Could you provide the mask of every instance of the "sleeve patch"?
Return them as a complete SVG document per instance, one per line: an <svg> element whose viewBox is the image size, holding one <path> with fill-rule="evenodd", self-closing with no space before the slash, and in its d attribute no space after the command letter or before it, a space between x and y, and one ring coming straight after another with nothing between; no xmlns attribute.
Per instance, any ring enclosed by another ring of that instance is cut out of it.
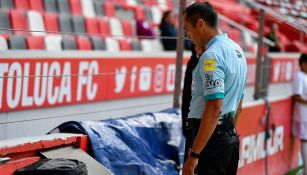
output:
<svg viewBox="0 0 307 175"><path fill-rule="evenodd" d="M204 62L204 71L209 72L213 72L215 70L216 66L216 60L214 59L205 59Z"/></svg>

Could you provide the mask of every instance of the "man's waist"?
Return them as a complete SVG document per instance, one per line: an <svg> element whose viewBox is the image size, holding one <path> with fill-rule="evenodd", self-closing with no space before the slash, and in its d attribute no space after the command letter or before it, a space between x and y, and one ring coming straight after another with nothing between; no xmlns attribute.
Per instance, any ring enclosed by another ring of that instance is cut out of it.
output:
<svg viewBox="0 0 307 175"><path fill-rule="evenodd" d="M235 114L234 112L230 112L228 113L227 113L223 115L221 115L221 116L217 123L217 126L223 126L227 127L224 129L232 129L233 127L233 119ZM195 118L187 118L186 125L185 123L186 128L198 128L201 122L201 119Z"/></svg>

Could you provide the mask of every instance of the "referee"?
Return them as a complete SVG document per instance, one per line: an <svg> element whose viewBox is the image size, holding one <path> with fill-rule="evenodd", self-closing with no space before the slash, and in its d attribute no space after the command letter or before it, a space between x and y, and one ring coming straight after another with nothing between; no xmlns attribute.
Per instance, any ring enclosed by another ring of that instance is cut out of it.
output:
<svg viewBox="0 0 307 175"><path fill-rule="evenodd" d="M217 25L217 14L211 5L207 2L196 2L185 9L183 16L184 27L187 33L192 42L199 46L205 46L207 49L200 58L198 63L193 72L193 80L192 99L190 105L190 110L186 124L187 134L187 140L192 140L192 142L187 142L185 146L189 148L188 157L183 166L183 175L234 175L237 171L239 156L239 138L235 128L236 122L240 114L242 107L242 100L244 96L244 91L247 73L247 68L246 59L242 50L239 45L232 40L228 38L227 34L220 34Z"/></svg>

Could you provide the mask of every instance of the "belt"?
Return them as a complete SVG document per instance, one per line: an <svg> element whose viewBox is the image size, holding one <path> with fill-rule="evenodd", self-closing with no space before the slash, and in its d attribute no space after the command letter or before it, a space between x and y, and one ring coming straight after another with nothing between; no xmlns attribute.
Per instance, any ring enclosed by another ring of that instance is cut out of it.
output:
<svg viewBox="0 0 307 175"><path fill-rule="evenodd" d="M201 119L189 118L188 118L185 124L186 126L186 128L190 128L199 127ZM224 123L228 117L232 117L234 116L234 112L231 112L221 115L220 119L218 121L217 125L220 126L224 125Z"/></svg>

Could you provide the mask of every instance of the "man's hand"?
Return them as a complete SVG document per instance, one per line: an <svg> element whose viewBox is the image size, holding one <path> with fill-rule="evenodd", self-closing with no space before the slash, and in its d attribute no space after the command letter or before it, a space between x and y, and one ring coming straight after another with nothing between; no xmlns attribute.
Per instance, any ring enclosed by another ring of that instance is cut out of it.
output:
<svg viewBox="0 0 307 175"><path fill-rule="evenodd" d="M198 159L196 158L191 157L189 156L185 163L183 167L183 175L194 175L194 171L198 163Z"/></svg>

